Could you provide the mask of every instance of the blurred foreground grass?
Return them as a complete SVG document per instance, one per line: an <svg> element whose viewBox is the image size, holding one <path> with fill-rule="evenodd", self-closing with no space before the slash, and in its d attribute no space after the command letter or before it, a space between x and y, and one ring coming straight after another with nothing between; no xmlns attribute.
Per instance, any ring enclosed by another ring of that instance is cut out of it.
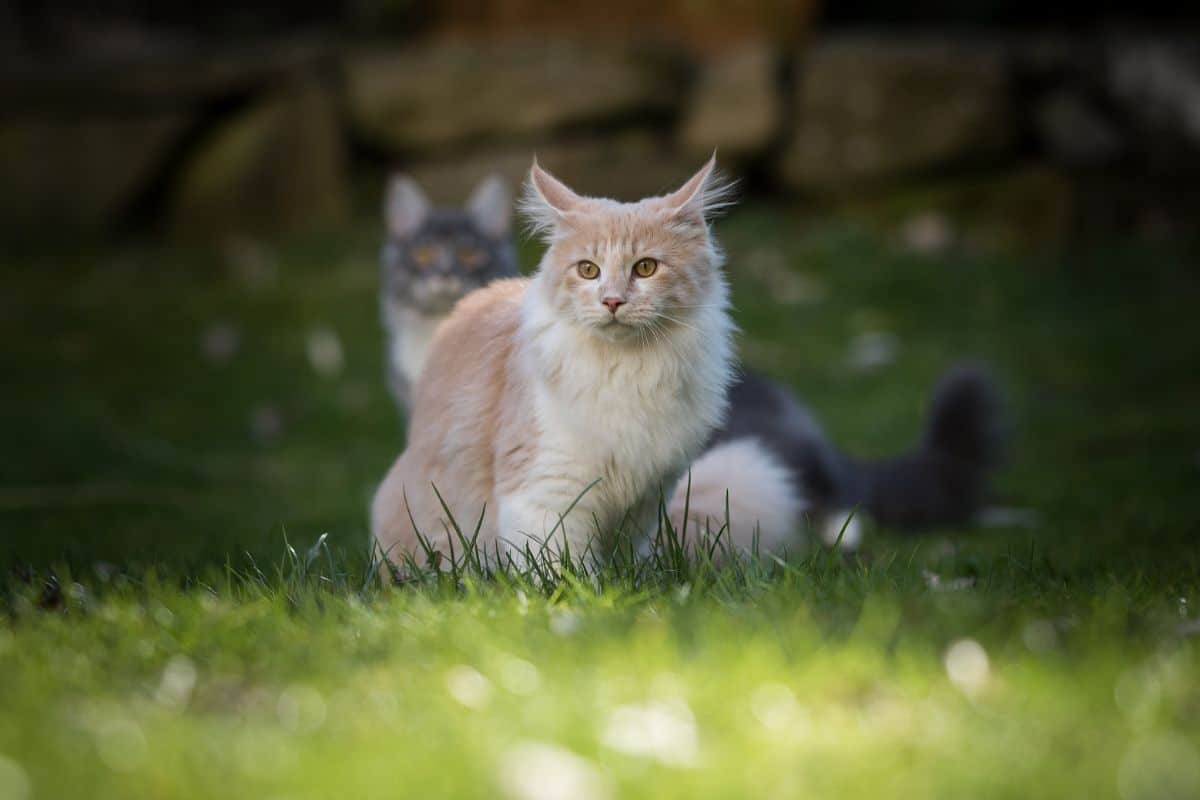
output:
<svg viewBox="0 0 1200 800"><path fill-rule="evenodd" d="M1192 498L1200 470L1200 337L1193 335L1200 280L1182 253L1129 246L1039 259L951 250L926 256L841 225L799 226L787 213L757 207L722 222L746 360L796 385L837 440L858 453L889 453L913 441L929 386L951 361L970 356L991 363L1008 391L1016 431L998 500L1020 510L1005 526L905 538L872 530L860 557L844 561L800 548L786 564L758 563L724 576L666 575L646 586L565 582L553 589L484 583L361 590L366 500L401 443L401 426L385 392L375 310L374 231L269 249L242 243L217 253L147 249L6 259L0 322L4 456L0 461L0 553L4 614L0 635L0 798L512 796L516 798L886 796L1185 798L1200 795L1199 508ZM302 552L324 532L332 550L303 575L281 560L285 534Z"/></svg>

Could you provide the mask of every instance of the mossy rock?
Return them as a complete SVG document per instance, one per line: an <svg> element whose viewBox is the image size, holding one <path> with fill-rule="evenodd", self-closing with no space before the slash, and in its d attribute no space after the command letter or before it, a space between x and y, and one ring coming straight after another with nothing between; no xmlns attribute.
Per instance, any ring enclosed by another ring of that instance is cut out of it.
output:
<svg viewBox="0 0 1200 800"><path fill-rule="evenodd" d="M451 41L406 48L363 51L348 58L348 108L357 136L377 148L396 153L443 152L454 146L536 137L568 127L635 121L647 124L678 112L686 79L684 64L668 49L556 40L534 40L527 38L486 42Z"/></svg>
<svg viewBox="0 0 1200 800"><path fill-rule="evenodd" d="M269 94L228 118L220 121L184 166L171 194L168 224L173 234L187 238L205 238L233 234L252 234L326 228L343 223L349 215L346 154L332 91L318 81L306 81L290 85Z"/></svg>
<svg viewBox="0 0 1200 800"><path fill-rule="evenodd" d="M21 236L52 232L101 232L114 226L156 179L170 152L189 126L191 114L183 110L121 116L84 114L66 115L41 112L11 117L0 122L0 183L6 190L0 194L0 227L6 235Z"/></svg>
<svg viewBox="0 0 1200 800"><path fill-rule="evenodd" d="M1010 152L1016 134L1010 99L1009 59L1001 48L983 43L954 43L930 39L873 39L866 37L834 37L817 43L803 56L796 79L795 128L784 149L777 174L787 186L818 193L837 193L945 167L983 162Z"/></svg>

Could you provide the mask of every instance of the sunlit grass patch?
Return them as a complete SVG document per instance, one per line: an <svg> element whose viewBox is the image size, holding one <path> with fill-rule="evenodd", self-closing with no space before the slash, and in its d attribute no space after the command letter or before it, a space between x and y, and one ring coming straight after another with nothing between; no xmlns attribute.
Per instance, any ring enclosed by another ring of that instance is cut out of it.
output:
<svg viewBox="0 0 1200 800"><path fill-rule="evenodd" d="M746 361L800 389L835 440L864 455L893 453L913 441L930 385L945 366L967 355L990 362L1005 387L1016 431L988 526L905 537L869 526L860 551L847 555L798 539L785 555L727 552L718 532L660 530L646 552L626 537L599 553L526 552L522 565L490 560L470 547L476 520L459 521L453 558L397 557L398 584L370 548L365 513L373 487L401 446L401 424L385 392L374 300L375 231L324 241L211 254L139 247L11 265L0 299L5 457L0 465L0 798L509 797L518 800L729 797L1005 797L1188 798L1200 795L1200 657L1197 653L1200 507L1190 500L1200 470L1195 371L1200 345L1188 326L1200 293L1186 257L1139 246L1073 254L1060 261L950 250L935 256L913 254L862 231L760 207L721 222Z"/></svg>
<svg viewBox="0 0 1200 800"><path fill-rule="evenodd" d="M528 579L439 574L397 588L331 554L323 542L313 560L290 550L272 570L216 570L199 578L113 575L85 590L68 583L60 606L44 611L38 582L16 589L0 640L1 753L46 796L60 796L84 780L97 797L162 796L392 796L396 785L435 794L536 797L543 782L605 797L676 797L750 794L888 796L951 792L1015 797L1034 790L1053 796L1126 796L1118 788L1160 779L1186 781L1197 739L1194 718L1200 662L1191 639L1179 633L1178 597L1106 577L1064 585L1035 563L1000 559L979 577L988 590L930 591L910 554L871 564L815 552L794 560L725 566L711 579L639 587L566 578L541 587ZM1166 769L1164 755L1184 759L1179 773ZM1063 772L1071 758L1088 768Z"/></svg>

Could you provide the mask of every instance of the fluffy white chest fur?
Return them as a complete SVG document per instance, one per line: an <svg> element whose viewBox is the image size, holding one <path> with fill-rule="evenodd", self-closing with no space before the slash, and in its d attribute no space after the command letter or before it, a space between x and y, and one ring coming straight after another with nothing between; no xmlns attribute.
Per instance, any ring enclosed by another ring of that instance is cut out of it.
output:
<svg viewBox="0 0 1200 800"><path fill-rule="evenodd" d="M386 322L389 335L389 357L395 374L402 376L409 386L415 384L424 363L437 326L444 320L445 315L428 316L414 310L393 305L385 307Z"/></svg>
<svg viewBox="0 0 1200 800"><path fill-rule="evenodd" d="M673 485L727 411L726 389L731 371L733 326L726 313L726 288L718 281L701 314L689 324L639 341L610 342L554 317L537 292L528 293L522 311L520 368L533 388L533 413L538 434L535 460L520 492L501 498L499 526L504 537L526 534L539 538L559 524L568 543L576 551L591 537L624 526L629 533L641 533L653 526L660 500L670 498Z"/></svg>

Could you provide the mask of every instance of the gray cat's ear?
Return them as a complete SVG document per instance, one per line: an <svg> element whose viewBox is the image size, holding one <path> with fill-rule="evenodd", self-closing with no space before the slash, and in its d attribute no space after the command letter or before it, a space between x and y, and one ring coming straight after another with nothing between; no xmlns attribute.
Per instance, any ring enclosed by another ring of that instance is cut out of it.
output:
<svg viewBox="0 0 1200 800"><path fill-rule="evenodd" d="M531 231L537 234L548 235L583 201L581 197L556 178L541 168L535 158L530 173L529 178L521 204L521 211L528 221Z"/></svg>
<svg viewBox="0 0 1200 800"><path fill-rule="evenodd" d="M389 182L384 207L384 214L389 233L393 236L400 237L411 235L423 224L430 211L430 203L416 181L406 175L395 175Z"/></svg>
<svg viewBox="0 0 1200 800"><path fill-rule="evenodd" d="M467 209L478 227L488 235L498 238L506 236L510 231L512 212L511 197L507 183L499 175L493 174L487 177L476 187L467 203Z"/></svg>
<svg viewBox="0 0 1200 800"><path fill-rule="evenodd" d="M707 163L681 187L662 199L663 205L675 216L690 218L703 223L719 211L731 204L731 184L720 180L716 171L715 153Z"/></svg>

